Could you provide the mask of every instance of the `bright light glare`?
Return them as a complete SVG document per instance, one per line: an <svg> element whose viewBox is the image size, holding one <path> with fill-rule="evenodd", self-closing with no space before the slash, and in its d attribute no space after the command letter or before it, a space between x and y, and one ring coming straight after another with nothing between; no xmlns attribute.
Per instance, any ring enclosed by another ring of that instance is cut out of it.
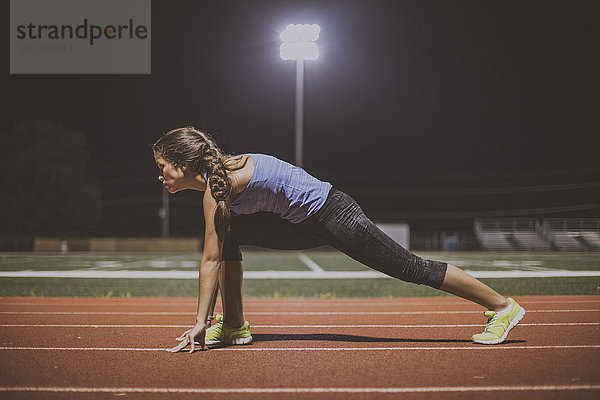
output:
<svg viewBox="0 0 600 400"><path fill-rule="evenodd" d="M315 42L319 38L320 28L318 24L288 24L283 32L281 32L280 37L283 42L280 47L280 57L285 60L295 60L299 59L308 60L316 60L319 55L317 46Z"/></svg>
<svg viewBox="0 0 600 400"><path fill-rule="evenodd" d="M295 60L299 59L308 60L315 60L319 57L318 49L316 43L312 42L283 42L280 47L280 57L284 60Z"/></svg>
<svg viewBox="0 0 600 400"><path fill-rule="evenodd" d="M318 40L320 31L320 26L316 24L308 25L310 24L288 24L285 29L281 34L280 37L283 42L293 42L298 41L313 42Z"/></svg>

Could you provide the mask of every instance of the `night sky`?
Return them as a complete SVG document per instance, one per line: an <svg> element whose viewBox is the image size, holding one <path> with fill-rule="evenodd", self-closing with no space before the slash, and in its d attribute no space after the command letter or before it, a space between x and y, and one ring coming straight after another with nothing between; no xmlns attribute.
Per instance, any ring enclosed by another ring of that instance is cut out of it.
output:
<svg viewBox="0 0 600 400"><path fill-rule="evenodd" d="M288 23L318 23L321 27L319 60L305 63L305 169L353 195L372 218L406 220L415 226L449 229L454 225L467 229L475 216L600 216L599 100L598 16L591 1L238 1L211 2L195 1L152 1L152 75L8 75L8 59L4 64L2 130L22 120L46 119L86 134L91 154L90 174L102 189L105 208L98 232L126 231L159 234L158 215L161 187L154 182L158 173L148 146L168 130L190 124L212 133L225 152L262 152L294 162L295 63L279 59L279 34ZM184 193L173 196L173 232L194 233L200 194ZM3 2L4 14L7 21L9 2ZM576 183L580 189L565 190Z"/></svg>

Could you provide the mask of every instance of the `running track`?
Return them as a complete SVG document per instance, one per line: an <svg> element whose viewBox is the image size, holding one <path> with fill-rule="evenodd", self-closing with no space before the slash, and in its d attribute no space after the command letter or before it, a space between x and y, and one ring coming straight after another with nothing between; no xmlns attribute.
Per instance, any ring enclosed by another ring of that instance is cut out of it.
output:
<svg viewBox="0 0 600 400"><path fill-rule="evenodd" d="M334 299L247 299L245 303L246 318L251 322L255 343L249 346L215 349L204 352L171 354L163 350L178 344L174 339L194 321L195 299L151 298L112 299L80 298L0 298L0 399L105 399L109 398L144 399L352 399L478 399L491 396L519 399L600 399L600 296L539 296L516 298L527 310L525 318L511 333L507 342L496 346L474 345L469 340L471 335L482 330L485 320L478 306L457 298Z"/></svg>

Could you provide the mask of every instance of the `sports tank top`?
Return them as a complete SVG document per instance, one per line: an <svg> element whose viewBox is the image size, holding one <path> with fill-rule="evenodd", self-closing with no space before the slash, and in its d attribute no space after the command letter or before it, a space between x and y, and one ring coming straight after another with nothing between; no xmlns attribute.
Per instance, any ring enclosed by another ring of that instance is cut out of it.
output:
<svg viewBox="0 0 600 400"><path fill-rule="evenodd" d="M232 199L230 206L232 211L237 214L250 214L260 212L272 212L293 223L299 223L315 213L323 206L332 187L330 183L321 181L309 174L303 169L269 155L259 154L246 154L251 157L254 165L254 172L246 188Z"/></svg>

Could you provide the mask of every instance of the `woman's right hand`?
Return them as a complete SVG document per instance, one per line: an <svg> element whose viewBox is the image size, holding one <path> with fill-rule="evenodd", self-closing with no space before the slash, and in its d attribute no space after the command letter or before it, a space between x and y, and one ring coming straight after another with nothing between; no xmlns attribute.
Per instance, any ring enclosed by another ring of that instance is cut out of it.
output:
<svg viewBox="0 0 600 400"><path fill-rule="evenodd" d="M175 347L167 350L167 351L175 353L181 351L189 344L190 348L189 352L192 353L195 351L196 339L202 350L206 350L205 338L206 324L202 322L198 322L194 327L186 331L179 337L176 340L180 341L181 343Z"/></svg>

